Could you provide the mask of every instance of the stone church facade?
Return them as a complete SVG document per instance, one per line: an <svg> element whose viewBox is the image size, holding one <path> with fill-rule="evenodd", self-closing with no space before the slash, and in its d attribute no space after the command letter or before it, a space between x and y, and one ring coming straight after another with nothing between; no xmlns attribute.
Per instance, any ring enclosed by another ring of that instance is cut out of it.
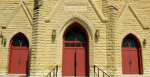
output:
<svg viewBox="0 0 150 77"><path fill-rule="evenodd" d="M12 77L16 76L18 77L22 76L35 77L52 77L75 76L100 77L150 77L150 28L150 0L0 0L0 43L0 77L6 77L4 76Z"/></svg>

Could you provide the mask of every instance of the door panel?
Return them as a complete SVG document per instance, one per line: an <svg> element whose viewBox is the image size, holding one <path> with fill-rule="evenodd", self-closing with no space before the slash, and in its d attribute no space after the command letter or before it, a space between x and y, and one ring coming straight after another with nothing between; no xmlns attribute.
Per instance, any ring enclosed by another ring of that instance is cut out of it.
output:
<svg viewBox="0 0 150 77"><path fill-rule="evenodd" d="M130 70L128 66L128 50L126 49L122 49L122 59L123 57L122 61L122 65L123 69L122 67L123 73L124 74L128 74L128 73Z"/></svg>
<svg viewBox="0 0 150 77"><path fill-rule="evenodd" d="M71 47L64 47L63 56L63 62L62 75L65 76L74 76L75 74L75 48Z"/></svg>
<svg viewBox="0 0 150 77"><path fill-rule="evenodd" d="M139 69L138 56L137 52L139 52L135 49L133 50L129 50L130 52L131 63L132 63L130 68L131 70L131 74L139 74Z"/></svg>
<svg viewBox="0 0 150 77"><path fill-rule="evenodd" d="M123 65L122 63L123 67L123 74L139 74L139 67L138 56L138 52L136 48L123 48L122 51L123 63L122 61Z"/></svg>
<svg viewBox="0 0 150 77"><path fill-rule="evenodd" d="M26 74L27 72L28 64L27 60L28 62L28 51L30 51L26 48L20 49L22 48L14 48L16 49L12 48L11 50L10 59L9 69L9 73L14 74Z"/></svg>
<svg viewBox="0 0 150 77"><path fill-rule="evenodd" d="M76 57L77 55L76 60L76 76L86 76L86 61L85 48L83 47L77 47L76 50Z"/></svg>

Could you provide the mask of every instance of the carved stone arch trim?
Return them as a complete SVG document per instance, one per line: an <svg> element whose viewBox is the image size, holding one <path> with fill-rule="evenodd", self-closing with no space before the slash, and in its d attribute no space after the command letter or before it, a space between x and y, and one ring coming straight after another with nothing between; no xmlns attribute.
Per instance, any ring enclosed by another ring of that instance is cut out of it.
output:
<svg viewBox="0 0 150 77"><path fill-rule="evenodd" d="M90 26L88 26L92 24L88 24L81 19L77 17L72 17L74 18L69 19L61 28L59 31L59 34L60 32L62 37L64 32L65 32L66 28L67 28L72 24L75 22L80 24L87 32L89 37L89 41L90 39L93 40L94 40L94 34L95 28L93 24L93 28Z"/></svg>

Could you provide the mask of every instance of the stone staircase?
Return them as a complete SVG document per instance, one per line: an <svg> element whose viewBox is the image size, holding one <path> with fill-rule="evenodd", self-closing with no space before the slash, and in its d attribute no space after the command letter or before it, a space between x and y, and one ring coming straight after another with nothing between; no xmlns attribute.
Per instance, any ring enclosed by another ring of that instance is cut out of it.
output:
<svg viewBox="0 0 150 77"><path fill-rule="evenodd" d="M24 74L11 74L7 75L0 75L0 77L26 77L26 75Z"/></svg>

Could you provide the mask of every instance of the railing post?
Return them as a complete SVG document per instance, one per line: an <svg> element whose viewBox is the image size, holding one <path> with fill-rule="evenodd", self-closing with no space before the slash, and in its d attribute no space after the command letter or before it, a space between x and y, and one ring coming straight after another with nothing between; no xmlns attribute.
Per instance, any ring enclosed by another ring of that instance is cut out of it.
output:
<svg viewBox="0 0 150 77"><path fill-rule="evenodd" d="M51 71L49 74L49 77L51 77Z"/></svg>
<svg viewBox="0 0 150 77"><path fill-rule="evenodd" d="M101 69L95 65L94 66L94 77L101 77L100 75L101 75L100 73L102 72L102 76L103 77L112 77L109 75Z"/></svg>
<svg viewBox="0 0 150 77"><path fill-rule="evenodd" d="M98 77L99 77L99 68L98 70Z"/></svg>
<svg viewBox="0 0 150 77"><path fill-rule="evenodd" d="M53 69L53 77L55 77L55 69Z"/></svg>
<svg viewBox="0 0 150 77"><path fill-rule="evenodd" d="M46 76L47 77L57 77L58 69L58 65L54 67Z"/></svg>
<svg viewBox="0 0 150 77"><path fill-rule="evenodd" d="M58 69L58 64L56 67L56 77L57 77Z"/></svg>
<svg viewBox="0 0 150 77"><path fill-rule="evenodd" d="M94 77L96 77L95 74L95 64L94 67Z"/></svg>

